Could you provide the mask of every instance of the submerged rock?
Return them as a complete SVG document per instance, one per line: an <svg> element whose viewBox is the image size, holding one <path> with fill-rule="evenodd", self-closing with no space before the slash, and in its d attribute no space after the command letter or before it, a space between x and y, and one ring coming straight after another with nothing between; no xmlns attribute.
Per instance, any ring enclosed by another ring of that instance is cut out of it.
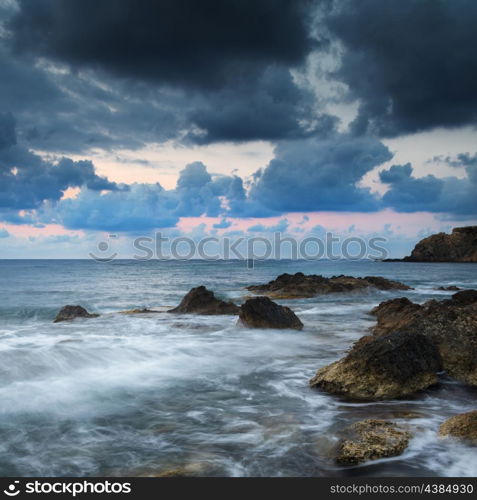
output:
<svg viewBox="0 0 477 500"><path fill-rule="evenodd" d="M310 381L310 386L318 388L330 393L344 396L355 399L372 400L390 399L403 397L430 386L437 382L437 372L440 368L440 361L439 354L434 344L426 337L419 333L406 333L396 332L380 337L367 336L359 340L344 358L320 369Z"/></svg>
<svg viewBox="0 0 477 500"><path fill-rule="evenodd" d="M410 256L404 258L403 261L410 262L477 262L477 226L455 227L450 235L442 232L427 237L417 243Z"/></svg>
<svg viewBox="0 0 477 500"><path fill-rule="evenodd" d="M204 286L198 286L200 287L193 288L188 292L177 307L167 311L170 313L190 313L208 315L236 315L239 311L239 307L231 302L226 302L216 298L213 292L209 290Z"/></svg>
<svg viewBox="0 0 477 500"><path fill-rule="evenodd" d="M137 309L128 310L120 311L120 314L128 315L143 314L159 313L163 311L151 310L146 308L142 308L142 309L137 308Z"/></svg>
<svg viewBox="0 0 477 500"><path fill-rule="evenodd" d="M372 329L373 335L385 335L393 331L416 333L423 335L434 343L439 351L442 362L442 368L452 377L460 381L477 386L477 290L465 290L456 293L449 299L439 301L431 300L421 305L414 304L406 299L398 299L384 302L371 311L377 318L377 325Z"/></svg>
<svg viewBox="0 0 477 500"><path fill-rule="evenodd" d="M354 290L365 289L370 287L382 290L389 290L393 289L402 290L409 290L410 287L402 283L380 277L370 276L362 278L357 278L343 275L327 278L320 275L306 275L302 273L297 273L293 275L285 273L266 284L248 286L247 289L253 292L263 294L275 298L307 298L324 294L350 292Z"/></svg>
<svg viewBox="0 0 477 500"><path fill-rule="evenodd" d="M439 428L439 434L442 436L449 436L472 442L473 444L477 445L477 410L457 415L445 421Z"/></svg>
<svg viewBox="0 0 477 500"><path fill-rule="evenodd" d="M411 436L409 432L393 423L382 420L372 419L368 419L356 423L345 429L345 436L338 448L336 458L336 462L342 465L355 465L369 460L373 460L401 455L407 447Z"/></svg>
<svg viewBox="0 0 477 500"><path fill-rule="evenodd" d="M449 285L451 286L441 286L437 288L437 290L442 291L459 291L462 289L454 285Z"/></svg>
<svg viewBox="0 0 477 500"><path fill-rule="evenodd" d="M56 316L54 323L59 322L72 320L76 318L94 318L100 315L89 313L86 309L81 306L77 305L67 305L62 307Z"/></svg>
<svg viewBox="0 0 477 500"><path fill-rule="evenodd" d="M276 304L267 297L256 297L247 300L240 308L239 317L239 323L245 326L255 328L295 329L300 330L304 327L301 321L290 308Z"/></svg>

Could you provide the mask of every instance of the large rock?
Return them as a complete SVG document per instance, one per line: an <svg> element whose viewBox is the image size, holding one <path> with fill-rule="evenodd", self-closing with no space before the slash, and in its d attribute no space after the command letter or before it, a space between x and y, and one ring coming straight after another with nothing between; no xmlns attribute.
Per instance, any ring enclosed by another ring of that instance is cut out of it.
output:
<svg viewBox="0 0 477 500"><path fill-rule="evenodd" d="M469 384L477 386L477 290L465 290L454 294L451 298L442 301L430 300L420 306L412 303L406 299L399 299L383 302L371 312L377 316L377 325L372 329L374 335L385 335L390 332L395 331L421 334L433 342L438 349L442 360L442 367L451 377Z"/></svg>
<svg viewBox="0 0 477 500"><path fill-rule="evenodd" d="M404 326L408 325L410 321L414 318L416 312L420 310L420 305L412 303L409 299L403 297L384 301L371 310L370 314L376 316L377 320L376 326L372 328L373 335L383 335L400 329Z"/></svg>
<svg viewBox="0 0 477 500"><path fill-rule="evenodd" d="M402 283L380 277L369 276L362 278L357 278L343 275L327 278L320 275L306 275L302 273L297 273L293 275L285 273L266 284L248 286L247 289L256 293L267 295L273 298L306 298L324 294L348 292L372 287L382 290L409 290L410 287Z"/></svg>
<svg viewBox="0 0 477 500"><path fill-rule="evenodd" d="M94 318L100 316L97 314L93 314L89 313L86 309L81 306L77 305L67 305L62 307L55 318L54 322L70 321L76 318Z"/></svg>
<svg viewBox="0 0 477 500"><path fill-rule="evenodd" d="M369 460L373 460L401 455L407 447L411 436L409 432L393 423L382 420L368 419L356 423L345 429L345 437L340 443L337 451L336 460L340 465L355 465Z"/></svg>
<svg viewBox="0 0 477 500"><path fill-rule="evenodd" d="M477 410L457 415L445 421L439 428L439 434L442 436L449 436L472 442L473 444L477 444Z"/></svg>
<svg viewBox="0 0 477 500"><path fill-rule="evenodd" d="M295 329L299 330L303 328L303 324L300 320L290 308L276 304L267 297L256 297L247 300L240 308L239 317L239 323L245 326L253 328Z"/></svg>
<svg viewBox="0 0 477 500"><path fill-rule="evenodd" d="M231 302L226 302L216 298L213 292L209 290L204 286L198 286L200 287L193 288L188 292L177 307L167 311L170 313L189 313L207 315L237 315L240 308Z"/></svg>
<svg viewBox="0 0 477 500"><path fill-rule="evenodd" d="M477 226L468 226L466 227L454 228L451 234L439 233L430 236L418 242L410 255L402 260L409 262L477 262Z"/></svg>
<svg viewBox="0 0 477 500"><path fill-rule="evenodd" d="M437 382L437 372L440 368L440 360L438 352L433 343L425 336L415 332L409 333L396 332L384 336L378 337L367 336L358 341L344 358L320 369L310 381L310 386L318 388L330 393L345 396L352 399L373 400L379 400L403 397L430 386Z"/></svg>

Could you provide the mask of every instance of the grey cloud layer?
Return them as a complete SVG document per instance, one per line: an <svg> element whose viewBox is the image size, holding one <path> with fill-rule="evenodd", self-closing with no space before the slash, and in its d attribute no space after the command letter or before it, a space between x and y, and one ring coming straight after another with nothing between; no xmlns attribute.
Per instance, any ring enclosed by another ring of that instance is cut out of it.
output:
<svg viewBox="0 0 477 500"><path fill-rule="evenodd" d="M181 172L175 189L166 190L159 184L145 184L117 185L96 174L92 163L88 161L74 162L66 157L55 163L50 163L16 143L11 115L2 115L0 121L0 140L3 146L0 152L0 219L8 222L34 224L57 223L71 229L79 229L135 232L176 226L180 218L206 216L223 218L215 229L225 229L231 225L225 217L269 217L294 212L338 211L365 212L376 211L389 206L403 212L423 211L444 212L463 217L474 216L477 211L475 196L477 163L474 157L463 155L449 161L465 169L466 178L448 177L441 180L431 175L423 178L413 178L411 165L395 165L380 173L381 181L391 188L382 197L358 185L364 175L393 157L390 151L378 139L360 138L344 134L337 134L325 139L305 139L281 144L276 150L275 157L266 167L255 174L250 189L246 190L242 179L237 176L211 175L201 162L189 163ZM70 187L81 187L80 192L74 198L64 198L63 193ZM271 229L266 225L258 224L250 231L266 231ZM279 225L270 227L281 231L289 225L284 219Z"/></svg>
<svg viewBox="0 0 477 500"><path fill-rule="evenodd" d="M157 2L125 0L18 0L18 9L0 8L0 113L0 153L0 203L5 221L59 222L71 228L131 230L174 226L182 216L263 217L297 211L374 211L386 207L408 212L421 210L452 213L463 217L477 214L474 196L477 174L475 157L469 154L446 160L465 171L465 178L414 177L411 165L396 165L379 175L389 189L382 197L359 185L364 175L393 157L379 138L439 128L477 124L477 2L469 0L294 0L228 1L162 0ZM50 163L31 151L35 149L66 155L93 149L138 149L149 143L173 140L191 145L227 141L247 141L261 139L276 143L275 158L255 175L248 191L239 176L212 176L201 163L190 164L182 171L176 189L166 190L156 183L119 186L97 175L90 161L74 162L66 157ZM338 119L327 112L319 89L295 76L305 71L309 54L327 52L332 44L341 46L341 64L319 76L347 85L348 91L342 95L343 102L359 102L359 113L346 133L337 133ZM60 199L68 187L83 188L77 199ZM23 218L18 210L38 210ZM216 229L228 227L226 218Z"/></svg>
<svg viewBox="0 0 477 500"><path fill-rule="evenodd" d="M335 75L350 87L350 97L359 99L361 103L359 114L352 126L356 133L373 132L385 137L431 129L438 126L451 127L477 123L477 29L477 3L471 0L340 0L335 3L337 10L324 20L334 37L340 40L344 48L342 65Z"/></svg>
<svg viewBox="0 0 477 500"><path fill-rule="evenodd" d="M62 158L56 163L49 163L17 143L14 118L9 114L0 114L0 208L18 210L39 208L44 202L55 202L60 200L66 190L71 187L84 187L92 191L111 190L118 190L117 185L96 174L92 161L81 161L75 162L67 158Z"/></svg>

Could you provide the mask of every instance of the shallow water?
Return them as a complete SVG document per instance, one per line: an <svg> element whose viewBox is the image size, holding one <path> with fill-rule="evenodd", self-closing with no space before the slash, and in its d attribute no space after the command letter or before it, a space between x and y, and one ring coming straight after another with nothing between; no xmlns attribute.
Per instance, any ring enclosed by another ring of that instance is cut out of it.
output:
<svg viewBox="0 0 477 500"><path fill-rule="evenodd" d="M477 476L477 449L436 437L439 424L451 415L475 409L477 390L443 378L440 384L407 400L372 403L349 402L308 388L308 380L317 369L338 358L375 322L367 312L382 300L404 295L417 302L450 296L452 292L436 291L441 284L477 289L476 265L355 262L257 262L254 269L246 269L244 262L159 262L117 261L106 264L92 261L0 261L0 476L53 475L72 476L153 474L180 466L197 475L254 476L279 476L422 475ZM323 274L378 275L405 282L416 289L408 292L371 291L278 302L291 306L306 325L302 332L236 328L234 316L207 317L165 314L125 316L116 311L140 307L159 308L176 305L191 287L204 284L221 296L239 301L247 294L245 285L266 282L284 272L299 272ZM411 427L415 436L404 455L353 467L337 467L330 458L339 430L350 423L367 417L392 419ZM102 314L100 318L55 324L51 323L58 309L69 302Z"/></svg>

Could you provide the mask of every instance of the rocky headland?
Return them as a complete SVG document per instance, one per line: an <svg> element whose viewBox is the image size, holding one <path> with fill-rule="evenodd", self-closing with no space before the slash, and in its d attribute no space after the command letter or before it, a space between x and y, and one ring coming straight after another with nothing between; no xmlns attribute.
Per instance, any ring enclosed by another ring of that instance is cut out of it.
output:
<svg viewBox="0 0 477 500"><path fill-rule="evenodd" d="M477 263L477 226L455 227L450 235L443 232L432 235L423 239L416 244L410 255L401 259L386 259L386 261L419 262L458 262Z"/></svg>

